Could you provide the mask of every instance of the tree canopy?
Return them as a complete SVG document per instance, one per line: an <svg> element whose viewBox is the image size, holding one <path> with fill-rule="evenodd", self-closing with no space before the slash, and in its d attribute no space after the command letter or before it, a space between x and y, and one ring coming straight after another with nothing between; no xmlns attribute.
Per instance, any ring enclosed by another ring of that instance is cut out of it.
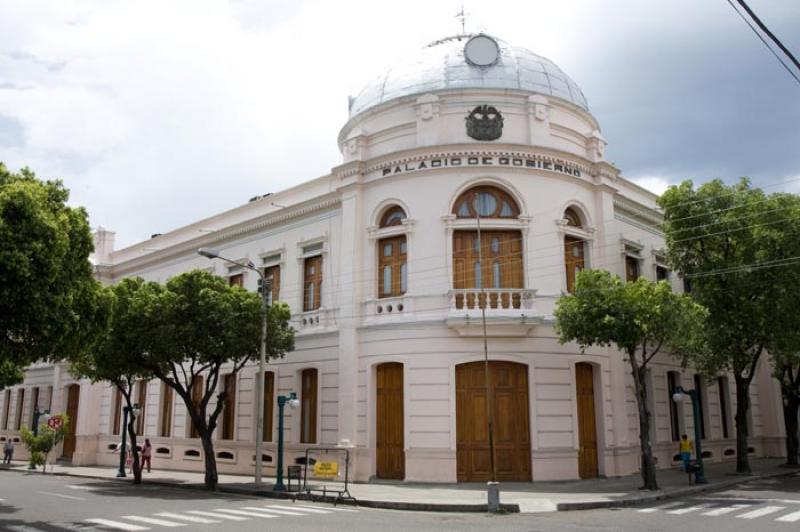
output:
<svg viewBox="0 0 800 532"><path fill-rule="evenodd" d="M618 277L604 270L585 270L578 274L574 292L559 298L555 309L556 329L562 343L576 341L582 348L593 345L605 346L614 345L625 354L631 367L639 415L639 430L644 488L653 490L658 489L650 439L651 413L648 408L646 378L647 365L664 348L668 348L673 355L684 356L695 351L704 349L703 324L707 316L705 309L683 294L675 294L667 281L655 283L639 277L635 282L624 282Z"/></svg>
<svg viewBox="0 0 800 532"><path fill-rule="evenodd" d="M93 320L96 311L98 286L94 278L89 258L93 245L86 210L66 205L69 193L60 181L41 181L28 168L13 174L0 162L0 330L4 331L0 344L0 386L13 384L21 380L23 367L39 359L60 358L80 350L93 341L96 331Z"/></svg>

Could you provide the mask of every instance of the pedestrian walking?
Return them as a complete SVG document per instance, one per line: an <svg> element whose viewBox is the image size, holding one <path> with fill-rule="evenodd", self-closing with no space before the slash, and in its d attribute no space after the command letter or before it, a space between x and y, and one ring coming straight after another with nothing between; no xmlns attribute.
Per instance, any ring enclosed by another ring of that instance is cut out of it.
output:
<svg viewBox="0 0 800 532"><path fill-rule="evenodd" d="M687 434L682 434L681 439L679 443L679 447L680 455L683 465L682 467L684 472L689 472L690 463L693 451L694 451L693 441L688 438Z"/></svg>
<svg viewBox="0 0 800 532"><path fill-rule="evenodd" d="M3 463L6 464L11 464L13 456L14 449L14 445L11 439L7 439L3 447L4 454L4 458Z"/></svg>
<svg viewBox="0 0 800 532"><path fill-rule="evenodd" d="M151 472L151 466L152 446L149 440L146 437L142 453L142 469L143 471L146 465L147 468L147 473Z"/></svg>

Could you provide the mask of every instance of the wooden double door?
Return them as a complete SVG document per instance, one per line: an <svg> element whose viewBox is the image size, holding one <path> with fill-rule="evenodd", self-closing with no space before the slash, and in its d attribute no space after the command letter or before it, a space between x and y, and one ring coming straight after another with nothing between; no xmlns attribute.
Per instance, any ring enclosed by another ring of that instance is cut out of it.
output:
<svg viewBox="0 0 800 532"><path fill-rule="evenodd" d="M67 405L66 412L68 419L67 433L64 438L63 445L63 457L70 459L72 458L76 448L76 429L78 418L80 387L77 383L67 387Z"/></svg>
<svg viewBox="0 0 800 532"><path fill-rule="evenodd" d="M530 442L528 376L527 367L522 364L498 361L489 362L489 391L491 395L494 415L493 426L497 481L531 481L531 446ZM458 482L470 482L487 481L491 479L491 468L487 416L488 410L484 361L457 365L456 371L457 478Z"/></svg>
<svg viewBox="0 0 800 532"><path fill-rule="evenodd" d="M377 366L376 407L376 476L380 478L401 480L405 478L404 424L403 367L402 363L385 363Z"/></svg>
<svg viewBox="0 0 800 532"><path fill-rule="evenodd" d="M594 373L592 363L578 363L575 368L576 377L577 408L579 432L579 447L578 462L580 479L593 478L598 477L598 455L595 402L594 383Z"/></svg>

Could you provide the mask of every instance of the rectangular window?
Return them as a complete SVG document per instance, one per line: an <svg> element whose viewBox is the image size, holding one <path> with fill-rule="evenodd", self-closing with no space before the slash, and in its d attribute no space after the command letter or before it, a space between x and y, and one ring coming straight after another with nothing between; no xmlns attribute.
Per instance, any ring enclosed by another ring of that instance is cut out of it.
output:
<svg viewBox="0 0 800 532"><path fill-rule="evenodd" d="M231 440L235 439L235 426L236 404L236 374L228 374L223 377L223 383L225 395L225 402L223 407L222 440Z"/></svg>
<svg viewBox="0 0 800 532"><path fill-rule="evenodd" d="M668 387L668 400L670 415L671 436L673 441L680 441L680 424L678 404L673 399L673 395L676 391L678 385L677 380L678 373L671 371L667 373Z"/></svg>
<svg viewBox="0 0 800 532"><path fill-rule="evenodd" d="M304 261L304 296L303 311L312 311L320 308L321 304L322 266L322 256L307 257Z"/></svg>
<svg viewBox="0 0 800 532"><path fill-rule="evenodd" d="M34 425L34 421L35 413L38 408L39 397L40 391L39 387L34 387L32 391L32 399L31 403L32 407L30 413L30 426L33 431Z"/></svg>
<svg viewBox="0 0 800 532"><path fill-rule="evenodd" d="M705 389L704 383L700 375L696 374L694 376L694 386L696 391L698 404L698 411L700 419L700 427L701 439L706 440L706 424L704 403Z"/></svg>
<svg viewBox="0 0 800 532"><path fill-rule="evenodd" d="M204 377L196 374L192 379L191 385L192 387L191 393L192 403L194 406L199 405L204 395ZM189 418L189 438L199 438L199 433L190 415Z"/></svg>
<svg viewBox="0 0 800 532"><path fill-rule="evenodd" d="M658 265L656 267L656 280L659 281L665 280L669 280L669 271L666 267Z"/></svg>
<svg viewBox="0 0 800 532"><path fill-rule="evenodd" d="M20 388L17 393L17 400L15 422L15 430L20 430L22 426L23 417L23 413L25 394L25 388Z"/></svg>
<svg viewBox="0 0 800 532"><path fill-rule="evenodd" d="M112 435L120 435L122 402L122 393L115 385L112 389L114 393L114 397L112 403L112 416L111 414L112 424L111 428L112 432Z"/></svg>
<svg viewBox="0 0 800 532"><path fill-rule="evenodd" d="M399 236L380 240L378 244L379 254L378 266L380 281L379 297L394 297L403 295L407 281L404 277L406 272L406 236Z"/></svg>
<svg viewBox="0 0 800 532"><path fill-rule="evenodd" d="M138 394L136 403L139 407L139 413L136 422L136 435L143 435L145 428L145 419L146 411L147 393L148 381L140 380L138 383Z"/></svg>
<svg viewBox="0 0 800 532"><path fill-rule="evenodd" d="M318 378L316 369L307 369L302 372L301 395L301 426L300 443L316 443L316 436L317 432L316 428L317 412L317 384Z"/></svg>
<svg viewBox="0 0 800 532"><path fill-rule="evenodd" d="M230 286L234 286L243 287L244 283L244 276L243 272L238 274L230 275L228 279L229 283Z"/></svg>
<svg viewBox="0 0 800 532"><path fill-rule="evenodd" d="M264 372L264 419L262 441L272 441L273 427L274 389L275 375L271 372Z"/></svg>
<svg viewBox="0 0 800 532"><path fill-rule="evenodd" d="M492 294L487 294L489 308L520 308L521 303L520 294L510 290L504 293L504 289L519 289L524 288L521 232L517 231L482 231L479 244L476 231L456 231L453 235L453 286L456 291L460 289L477 289L482 286L497 291ZM474 308L484 306L478 301L479 295L472 292L456 293L455 308Z"/></svg>
<svg viewBox="0 0 800 532"><path fill-rule="evenodd" d="M730 405L729 401L730 399L728 383L728 378L720 376L722 377L718 377L718 389L720 409L722 436L725 439L729 438L729 421Z"/></svg>
<svg viewBox="0 0 800 532"><path fill-rule="evenodd" d="M576 278L578 273L585 269L585 245L583 240L575 237L566 236L564 241L565 247L566 286L567 292L572 293L574 290Z"/></svg>
<svg viewBox="0 0 800 532"><path fill-rule="evenodd" d="M11 390L5 390L4 398L3 423L2 425L4 430L8 430L11 398Z"/></svg>
<svg viewBox="0 0 800 532"><path fill-rule="evenodd" d="M271 305L279 300L280 288L280 265L275 265L264 268L264 275L269 285L270 289L268 296L268 304Z"/></svg>
<svg viewBox="0 0 800 532"><path fill-rule="evenodd" d="M635 281L639 278L640 274L639 269L639 261L636 257L626 256L625 261L625 265L626 281L631 282Z"/></svg>
<svg viewBox="0 0 800 532"><path fill-rule="evenodd" d="M173 389L165 383L162 383L160 423L159 428L159 436L164 437L169 437L171 436L173 400Z"/></svg>
<svg viewBox="0 0 800 532"><path fill-rule="evenodd" d="M49 412L52 412L53 389L53 386L48 386L47 389L47 406L46 410Z"/></svg>

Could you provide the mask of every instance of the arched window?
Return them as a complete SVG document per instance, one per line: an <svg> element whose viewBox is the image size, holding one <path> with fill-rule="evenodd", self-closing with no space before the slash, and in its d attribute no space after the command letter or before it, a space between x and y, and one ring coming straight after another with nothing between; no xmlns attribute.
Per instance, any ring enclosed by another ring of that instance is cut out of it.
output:
<svg viewBox="0 0 800 532"><path fill-rule="evenodd" d="M583 226L581 219L576 210L569 206L564 213L564 217L567 221L567 226L573 227L582 228Z"/></svg>
<svg viewBox="0 0 800 532"><path fill-rule="evenodd" d="M402 208L398 206L393 206L386 211L381 218L379 227L381 228L399 225L407 218L406 214Z"/></svg>
<svg viewBox="0 0 800 532"><path fill-rule="evenodd" d="M520 213L519 207L510 195L496 187L490 186L479 186L470 189L461 194L455 203L453 213L459 218L475 218L479 216L483 218L517 218Z"/></svg>

